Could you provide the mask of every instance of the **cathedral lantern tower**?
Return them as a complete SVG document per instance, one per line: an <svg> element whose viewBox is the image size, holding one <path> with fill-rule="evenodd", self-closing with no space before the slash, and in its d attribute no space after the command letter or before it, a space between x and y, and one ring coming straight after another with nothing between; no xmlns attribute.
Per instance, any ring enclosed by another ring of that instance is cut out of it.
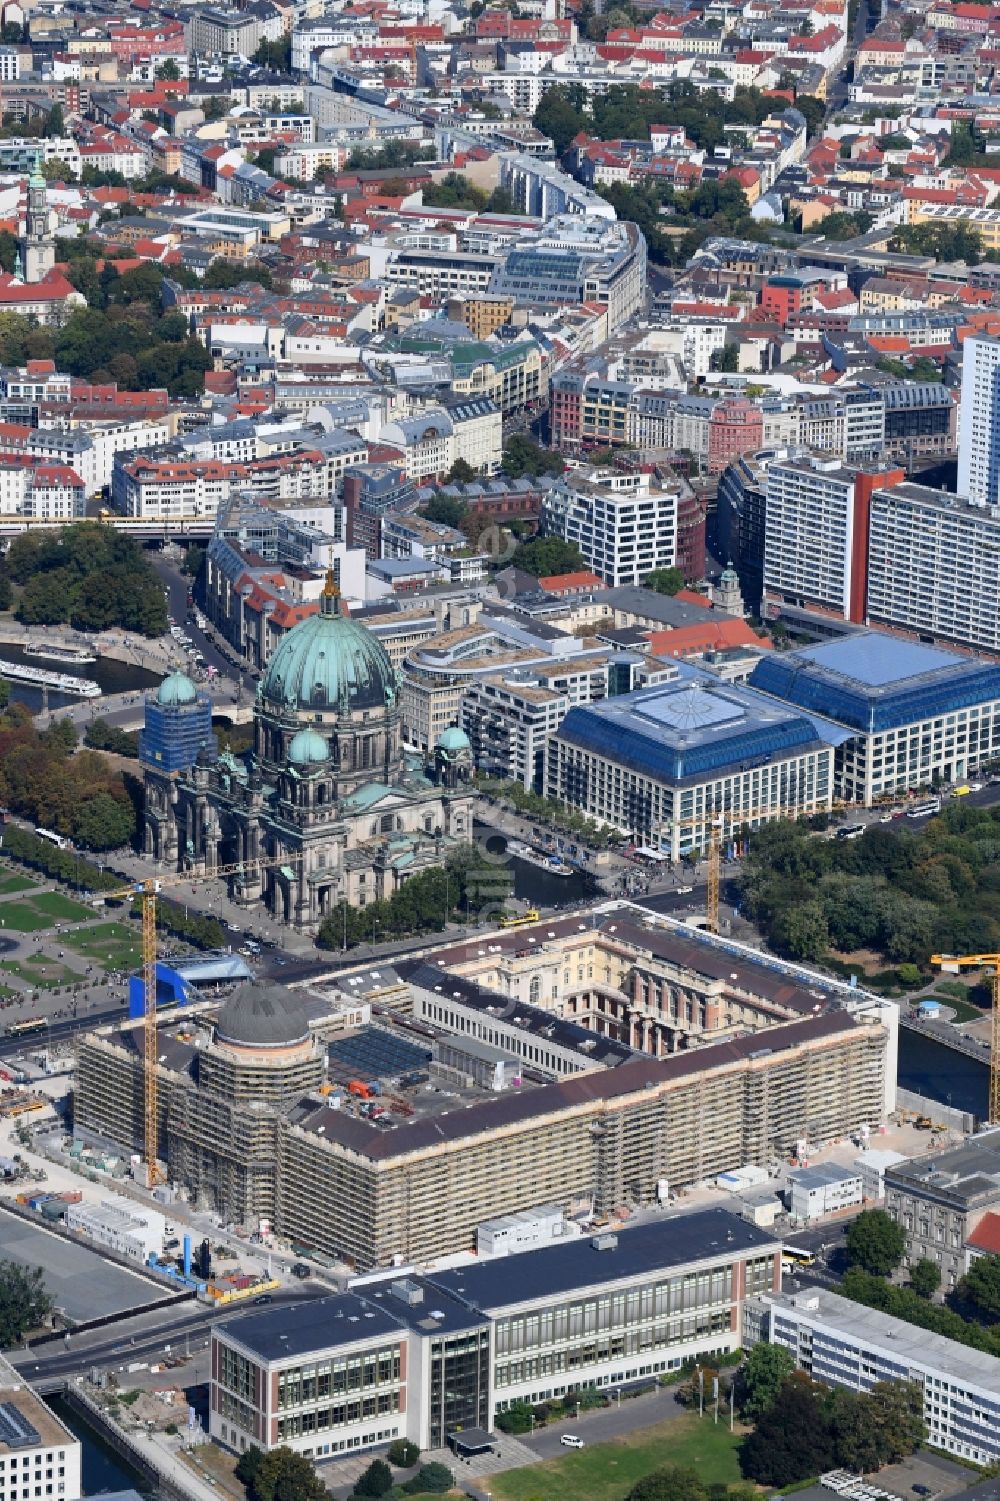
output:
<svg viewBox="0 0 1000 1501"><path fill-rule="evenodd" d="M50 232L50 215L47 202L47 185L37 162L29 181L27 209L24 234L19 247L25 283L32 284L40 282L52 271L55 263L55 244Z"/></svg>

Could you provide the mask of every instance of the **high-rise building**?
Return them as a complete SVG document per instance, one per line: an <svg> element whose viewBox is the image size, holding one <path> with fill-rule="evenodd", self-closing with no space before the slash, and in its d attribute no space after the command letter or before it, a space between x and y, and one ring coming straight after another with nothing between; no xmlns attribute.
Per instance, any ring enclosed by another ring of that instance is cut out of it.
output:
<svg viewBox="0 0 1000 1501"><path fill-rule="evenodd" d="M958 493L983 506L1000 502L1000 338L976 336L965 340L959 426L959 445L957 487Z"/></svg>
<svg viewBox="0 0 1000 1501"><path fill-rule="evenodd" d="M871 497L867 611L868 622L919 634L921 639L946 642L1000 654L1000 618L996 609L1000 585L1000 512L947 492L907 482L887 490L877 489Z"/></svg>
<svg viewBox="0 0 1000 1501"><path fill-rule="evenodd" d="M764 608L771 616L798 611L861 623L865 621L871 496L876 487L889 488L904 481L903 470L870 471L844 467L838 460L812 456L771 462L767 469L764 565Z"/></svg>
<svg viewBox="0 0 1000 1501"><path fill-rule="evenodd" d="M560 479L547 494L542 505L542 534L557 537L578 546L588 568L601 576L611 587L642 582L651 571L674 566L677 559L677 537L678 487L662 488L652 486L647 473L582 469Z"/></svg>

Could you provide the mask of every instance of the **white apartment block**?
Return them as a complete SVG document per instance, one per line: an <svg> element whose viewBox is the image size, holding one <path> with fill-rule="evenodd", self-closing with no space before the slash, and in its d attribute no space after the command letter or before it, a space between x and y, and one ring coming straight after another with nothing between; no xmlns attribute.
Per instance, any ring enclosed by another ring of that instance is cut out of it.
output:
<svg viewBox="0 0 1000 1501"><path fill-rule="evenodd" d="M945 641L1000 655L1000 616L996 604L1000 593L1000 505L983 506L946 492L915 484L907 483L873 493L870 509L867 614L870 623L900 628L924 638Z"/></svg>
<svg viewBox="0 0 1000 1501"><path fill-rule="evenodd" d="M984 506L1000 503L1000 339L976 336L967 339L963 346L963 367L959 422L959 440L957 486L958 494Z"/></svg>
<svg viewBox="0 0 1000 1501"><path fill-rule="evenodd" d="M231 488L230 474L225 466L215 463L160 463L142 461L115 467L111 497L119 513L133 518L165 520L169 519L214 517L222 503L228 500Z"/></svg>
<svg viewBox="0 0 1000 1501"><path fill-rule="evenodd" d="M913 1381L923 1389L923 1414L928 1444L977 1465L995 1464L1000 1458L1000 1360L994 1357L822 1289L811 1288L799 1294L748 1299L744 1312L745 1344L761 1338L790 1350L798 1367L825 1385L866 1392L879 1381Z"/></svg>
<svg viewBox="0 0 1000 1501"><path fill-rule="evenodd" d="M652 571L673 566L676 561L678 495L673 491L651 489L648 475L615 473L589 480L570 475L551 489L543 501L541 532L577 545L588 567L602 577L609 587L640 583Z"/></svg>
<svg viewBox="0 0 1000 1501"><path fill-rule="evenodd" d="M13 462L0 464L0 517L23 516L37 520L68 521L81 518L85 511L86 493L81 480L74 470L60 464L34 466Z"/></svg>
<svg viewBox="0 0 1000 1501"><path fill-rule="evenodd" d="M25 1382L23 1375L0 1358L0 1501L78 1501L82 1494L80 1442Z"/></svg>
<svg viewBox="0 0 1000 1501"><path fill-rule="evenodd" d="M790 459L769 464L767 472L764 562L764 601L769 603L820 609L842 618L849 617L852 549L854 534L854 474L842 468L838 460Z"/></svg>
<svg viewBox="0 0 1000 1501"><path fill-rule="evenodd" d="M275 160L275 171L282 176L290 176L302 181L313 181L319 174L329 171L341 171L353 147L332 141L315 144L298 144L277 154Z"/></svg>
<svg viewBox="0 0 1000 1501"><path fill-rule="evenodd" d="M543 790L545 757L548 742L570 707L569 696L532 680L523 682L507 678L472 683L462 699L462 725L471 740L477 768L490 775L518 781L527 790Z"/></svg>

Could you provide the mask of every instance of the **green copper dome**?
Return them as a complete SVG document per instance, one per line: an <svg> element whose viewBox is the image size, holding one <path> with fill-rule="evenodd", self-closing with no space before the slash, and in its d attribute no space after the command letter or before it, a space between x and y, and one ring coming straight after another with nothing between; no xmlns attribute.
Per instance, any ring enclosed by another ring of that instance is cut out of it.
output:
<svg viewBox="0 0 1000 1501"><path fill-rule="evenodd" d="M458 725L453 725L446 728L442 733L438 741L438 748L451 754L471 750L471 743L467 734Z"/></svg>
<svg viewBox="0 0 1000 1501"><path fill-rule="evenodd" d="M396 674L385 649L372 633L340 612L339 598L331 574L320 602L320 612L292 628L280 642L268 664L259 689L261 699L294 710L323 710L384 708L396 699Z"/></svg>
<svg viewBox="0 0 1000 1501"><path fill-rule="evenodd" d="M182 672L176 670L163 680L157 693L157 702L164 706L177 706L196 703L198 695L196 685Z"/></svg>
<svg viewBox="0 0 1000 1501"><path fill-rule="evenodd" d="M328 746L323 737L315 729L305 728L296 733L289 744L288 753L288 760L297 764L312 764L325 762L329 756Z"/></svg>

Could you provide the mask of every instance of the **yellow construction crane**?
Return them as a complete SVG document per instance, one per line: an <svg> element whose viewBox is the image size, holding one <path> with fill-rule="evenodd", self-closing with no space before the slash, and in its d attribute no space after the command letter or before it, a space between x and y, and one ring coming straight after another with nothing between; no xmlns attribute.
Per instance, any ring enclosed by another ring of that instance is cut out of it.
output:
<svg viewBox="0 0 1000 1501"><path fill-rule="evenodd" d="M957 973L963 968L983 967L989 970L992 994L991 1017L989 1112L989 1123L1000 1124L1000 954L996 953L957 955L931 955L931 963L947 972Z"/></svg>
<svg viewBox="0 0 1000 1501"><path fill-rule="evenodd" d="M285 856L269 861L250 861L220 866L205 873L178 872L162 878L147 878L120 889L97 894L96 900L138 900L141 906L144 1043L144 1156L148 1187L153 1188L163 1179L158 1160L158 1119L157 1074L158 1052L156 976L157 949L156 928L156 909L158 892L163 888L238 875L249 876L284 865L292 866L301 862L302 855Z"/></svg>
<svg viewBox="0 0 1000 1501"><path fill-rule="evenodd" d="M721 849L724 839L746 824L765 818L769 821L798 818L803 815L797 810L770 807L751 810L729 809L709 810L699 817L679 820L666 819L654 826L654 835L663 829L707 827L706 929L712 933L719 933L721 869ZM835 812L851 805L836 800L829 809L817 809L816 812Z"/></svg>

